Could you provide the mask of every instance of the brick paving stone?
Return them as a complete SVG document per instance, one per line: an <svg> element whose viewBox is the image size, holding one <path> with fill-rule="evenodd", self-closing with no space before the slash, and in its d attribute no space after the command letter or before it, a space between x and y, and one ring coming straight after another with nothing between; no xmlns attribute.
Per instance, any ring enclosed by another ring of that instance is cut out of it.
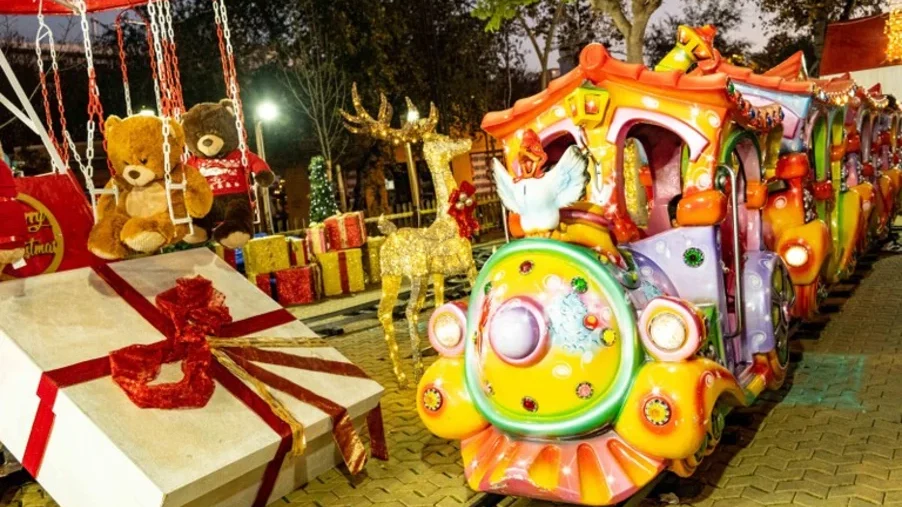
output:
<svg viewBox="0 0 902 507"><path fill-rule="evenodd" d="M720 448L705 460L692 480L701 485L696 498L680 498L680 505L701 507L724 506L796 505L818 507L873 505L902 505L902 381L902 311L902 256L880 258L839 310L822 318L827 324L814 336L792 342L794 362L786 385L778 392L765 393L755 406L736 410L728 419L727 436ZM351 333L328 341L387 388L383 406L391 459L387 462L371 461L363 473L354 478L339 470L331 471L271 505L275 507L317 506L322 507L383 505L452 507L471 503L482 496L466 487L457 444L432 437L420 423L414 408L414 391L396 389L379 327L361 326ZM11 483L0 478L0 507L56 507L52 499L32 482ZM525 499L504 499L501 507L549 507L556 504ZM409 371L409 352L405 326L397 325L399 343ZM643 507L661 506L658 491L643 502Z"/></svg>

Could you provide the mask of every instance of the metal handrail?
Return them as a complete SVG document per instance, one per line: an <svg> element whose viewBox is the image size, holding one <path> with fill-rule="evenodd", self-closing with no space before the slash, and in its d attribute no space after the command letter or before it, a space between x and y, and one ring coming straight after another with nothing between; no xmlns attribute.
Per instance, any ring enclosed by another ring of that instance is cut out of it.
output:
<svg viewBox="0 0 902 507"><path fill-rule="evenodd" d="M732 209L733 213L731 218L733 227L732 233L733 251L733 266L735 282L734 307L734 311L736 316L736 328L734 332L727 335L726 338L733 338L741 335L743 330L744 325L743 313L744 307L742 293L742 280L739 223L739 207L737 181L736 172L730 167L726 165L719 166L728 173L731 183L731 196L733 204Z"/></svg>

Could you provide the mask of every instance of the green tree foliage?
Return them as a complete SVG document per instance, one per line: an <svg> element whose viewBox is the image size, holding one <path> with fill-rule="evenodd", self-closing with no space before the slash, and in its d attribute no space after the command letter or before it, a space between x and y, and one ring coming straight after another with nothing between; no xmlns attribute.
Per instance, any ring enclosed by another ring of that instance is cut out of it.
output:
<svg viewBox="0 0 902 507"><path fill-rule="evenodd" d="M331 180L327 177L325 161L322 156L316 156L311 159L309 170L310 186L310 218L311 222L321 222L327 218L339 213L339 209L335 197L335 193Z"/></svg>
<svg viewBox="0 0 902 507"><path fill-rule="evenodd" d="M771 16L765 17L765 25L773 33L780 33L790 31L799 35L805 35L811 39L814 49L813 57L808 62L811 73L816 75L824 45L827 25L834 22L850 20L856 17L878 13L885 4L886 0L757 0L758 8ZM780 41L787 41L789 37L780 38Z"/></svg>
<svg viewBox="0 0 902 507"><path fill-rule="evenodd" d="M735 33L743 21L742 1L733 0L691 0L680 13L668 15L651 27L646 37L645 50L646 63L653 65L660 61L675 45L678 26L683 25L695 27L713 23L717 29L714 43L714 47L726 58L747 53L751 46L750 42Z"/></svg>
<svg viewBox="0 0 902 507"><path fill-rule="evenodd" d="M485 29L490 32L499 31L506 23L512 23L517 34L525 36L530 42L539 60L541 71L541 88L546 88L548 76L549 56L557 36L557 30L564 18L566 6L574 0L477 0L472 12L473 16L486 22ZM541 13L551 13L543 17Z"/></svg>

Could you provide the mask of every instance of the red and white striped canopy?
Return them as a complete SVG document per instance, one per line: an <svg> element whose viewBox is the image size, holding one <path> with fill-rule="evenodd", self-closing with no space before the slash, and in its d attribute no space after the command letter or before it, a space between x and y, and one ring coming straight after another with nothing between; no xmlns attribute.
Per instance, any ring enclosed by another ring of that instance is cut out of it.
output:
<svg viewBox="0 0 902 507"><path fill-rule="evenodd" d="M34 15L38 13L39 0L0 0L0 15ZM148 0L85 0L88 13L146 4ZM73 14L73 9L71 4L65 0L43 0L43 13L49 15L59 14L60 15L69 15Z"/></svg>

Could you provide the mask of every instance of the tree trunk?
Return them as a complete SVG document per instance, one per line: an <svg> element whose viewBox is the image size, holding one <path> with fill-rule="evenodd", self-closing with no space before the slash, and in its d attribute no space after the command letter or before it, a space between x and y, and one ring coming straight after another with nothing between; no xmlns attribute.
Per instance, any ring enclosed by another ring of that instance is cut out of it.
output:
<svg viewBox="0 0 902 507"><path fill-rule="evenodd" d="M815 60L811 65L811 70L814 76L820 76L820 65L825 44L827 27L829 22L827 13L820 9L816 14L815 22L812 27L813 42L815 53Z"/></svg>
<svg viewBox="0 0 902 507"><path fill-rule="evenodd" d="M644 31L639 31L635 25L626 38L627 62L632 63L644 63Z"/></svg>

